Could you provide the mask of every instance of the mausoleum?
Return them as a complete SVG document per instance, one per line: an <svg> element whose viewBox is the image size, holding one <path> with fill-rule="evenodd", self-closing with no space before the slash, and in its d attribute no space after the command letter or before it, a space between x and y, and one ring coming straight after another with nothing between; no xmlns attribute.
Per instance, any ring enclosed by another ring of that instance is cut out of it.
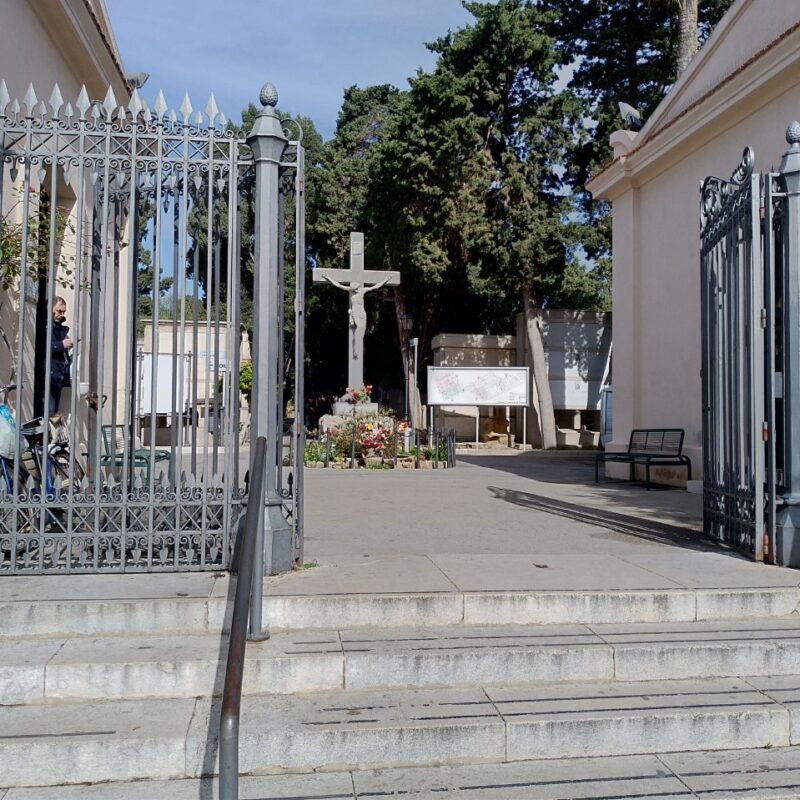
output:
<svg viewBox="0 0 800 800"><path fill-rule="evenodd" d="M614 401L612 450L625 450L632 428L685 428L684 450L692 459L695 477L701 477L702 457L700 225L700 183L708 174L728 178L748 145L754 147L757 172L776 167L787 147L784 134L789 123L800 116L800 4L795 0L736 0L689 66L639 132L619 131L612 135L613 159L587 186L596 198L613 203L613 277ZM685 471L662 467L653 478L661 481L684 483ZM627 477L628 465L608 465L608 474Z"/></svg>

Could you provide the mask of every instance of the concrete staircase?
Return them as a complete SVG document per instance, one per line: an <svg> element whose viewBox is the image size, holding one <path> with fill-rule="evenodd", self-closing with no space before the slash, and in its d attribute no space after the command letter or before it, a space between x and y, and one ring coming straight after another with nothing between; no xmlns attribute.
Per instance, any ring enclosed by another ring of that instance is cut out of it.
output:
<svg viewBox="0 0 800 800"><path fill-rule="evenodd" d="M783 588L636 592L508 592L267 598L263 609L274 630L270 641L248 644L241 735L242 798L376 798L399 793L418 800L455 796L480 800L652 797L800 797L800 589ZM0 607L0 783L0 800L47 798L213 798L216 763L217 696L224 672L227 581L221 581L207 597L165 597L1 602Z"/></svg>

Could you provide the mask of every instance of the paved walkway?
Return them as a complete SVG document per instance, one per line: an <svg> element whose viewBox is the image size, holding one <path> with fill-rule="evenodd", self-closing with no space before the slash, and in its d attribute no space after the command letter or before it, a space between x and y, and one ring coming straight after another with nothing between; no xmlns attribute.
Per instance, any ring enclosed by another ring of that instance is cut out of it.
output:
<svg viewBox="0 0 800 800"><path fill-rule="evenodd" d="M266 595L302 596L413 593L460 594L474 592L584 591L596 592L800 587L800 571L757 564L705 539L701 532L701 497L676 488L657 488L647 493L642 484L608 481L595 485L591 453L532 453L521 455L474 455L460 458L457 469L424 471L308 470L306 482L306 569L265 580ZM195 598L225 601L227 582L217 573L165 573L148 575L33 576L0 580L0 601Z"/></svg>
<svg viewBox="0 0 800 800"><path fill-rule="evenodd" d="M533 453L521 455L477 455L460 457L457 469L424 471L307 470L305 561L317 566L268 581L268 590L282 594L311 594L533 590L614 590L799 586L799 572L752 563L702 536L701 496L667 486L647 492L642 484L611 481L594 484L593 455L573 452Z"/></svg>

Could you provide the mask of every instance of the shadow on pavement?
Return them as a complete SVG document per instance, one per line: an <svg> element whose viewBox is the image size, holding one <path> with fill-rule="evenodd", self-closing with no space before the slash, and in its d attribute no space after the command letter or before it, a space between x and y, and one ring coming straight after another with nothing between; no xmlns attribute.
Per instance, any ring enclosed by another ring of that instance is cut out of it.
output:
<svg viewBox="0 0 800 800"><path fill-rule="evenodd" d="M702 533L684 527L657 522L637 517L566 502L549 497L495 486L488 486L489 491L497 498L518 506L567 518L583 523L602 527L620 533L651 541L702 551L725 552L736 555L725 547L705 538Z"/></svg>
<svg viewBox="0 0 800 800"><path fill-rule="evenodd" d="M569 483L594 483L594 467L596 451L534 451L523 454L502 456L483 455L467 456L458 455L458 462L500 471L541 482L562 484ZM660 488L654 483L654 488ZM634 487L638 484L631 482Z"/></svg>

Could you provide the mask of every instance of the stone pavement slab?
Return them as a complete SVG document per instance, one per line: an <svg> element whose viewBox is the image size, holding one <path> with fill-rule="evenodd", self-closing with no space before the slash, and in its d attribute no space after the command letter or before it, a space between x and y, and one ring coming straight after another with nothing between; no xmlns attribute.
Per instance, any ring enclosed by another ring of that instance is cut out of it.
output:
<svg viewBox="0 0 800 800"><path fill-rule="evenodd" d="M734 798L784 800L800 797L800 762L797 749L779 748L695 753L670 753L659 756L662 763L680 777L687 787L699 796L708 800L734 800Z"/></svg>
<svg viewBox="0 0 800 800"><path fill-rule="evenodd" d="M33 602L38 600L59 601L70 601L78 599L97 600L121 600L133 598L147 599L156 598L208 598L222 574L217 572L196 573L152 573L120 574L17 576L0 579L0 602Z"/></svg>
<svg viewBox="0 0 800 800"><path fill-rule="evenodd" d="M353 773L356 797L363 798L391 797L395 792L412 800L437 800L442 797L461 797L479 800L594 800L601 798L656 798L660 800L684 800L687 795L684 785L654 756L634 756L626 758L606 759L556 760L545 762L474 766L404 769L379 772Z"/></svg>
<svg viewBox="0 0 800 800"><path fill-rule="evenodd" d="M595 554L590 557L584 554L549 554L545 555L516 553L518 554L435 554L430 557L461 591L484 591L561 590L565 588L580 591L603 590L678 589L683 587L677 582L631 564L626 564L616 556Z"/></svg>
<svg viewBox="0 0 800 800"><path fill-rule="evenodd" d="M197 702L191 699L150 702L85 703L76 705L61 704L44 707L36 705L0 707L0 785L11 786L46 785L132 779L147 776L153 778L177 778L185 775L185 748L186 736Z"/></svg>
<svg viewBox="0 0 800 800"><path fill-rule="evenodd" d="M219 800L218 782L216 778L166 781L148 780L122 784L107 784L11 789L4 798L0 789L0 800ZM350 773L338 773L307 775L241 776L239 784L239 800L354 800L353 781Z"/></svg>
<svg viewBox="0 0 800 800"><path fill-rule="evenodd" d="M676 753L457 766L422 767L297 775L243 776L240 781L241 800L280 800L304 798L316 800L376 800L399 795L410 800L438 800L449 797L469 800L597 800L603 798L678 800L699 797L709 800L795 800L800 794L800 768L794 748L762 748L712 752ZM1 800L190 800L218 800L217 779L204 779L12 789L4 796L0 788Z"/></svg>
<svg viewBox="0 0 800 800"><path fill-rule="evenodd" d="M408 765L423 763L476 763L505 760L505 725L481 688L464 689L418 690L370 692L327 693L268 698L254 697L243 705L240 726L240 768L241 772L264 771L306 771ZM206 713L196 715L187 738L187 769L190 776L216 771L215 741L209 739L208 715L216 718L218 706L201 703Z"/></svg>
<svg viewBox="0 0 800 800"><path fill-rule="evenodd" d="M487 693L508 724L508 760L618 755L676 751L700 750L710 742L721 749L737 747L789 746L788 712L742 680L716 679L712 681L666 681L571 685L546 687L487 688Z"/></svg>
<svg viewBox="0 0 800 800"><path fill-rule="evenodd" d="M450 579L434 561L426 555L377 555L349 553L327 558L315 567L299 571L270 582L271 586L280 585L281 594L335 594L344 591L362 594L404 592L421 593L458 591L459 587Z"/></svg>
<svg viewBox="0 0 800 800"><path fill-rule="evenodd" d="M752 588L800 585L800 572L757 563L731 552L685 552L675 549L666 553L637 553L618 557L621 561L629 563L638 569L644 569L687 588Z"/></svg>
<svg viewBox="0 0 800 800"><path fill-rule="evenodd" d="M0 705L16 705L41 700L44 694L45 674L46 666L64 645L65 639L40 641L18 641L4 642L0 648Z"/></svg>
<svg viewBox="0 0 800 800"><path fill-rule="evenodd" d="M154 697L195 697L221 693L227 654L227 639L218 635L132 637L99 639L83 638L70 640L48 664L46 670L46 699L126 699ZM283 693L341 687L341 646L335 633L329 642L321 642L319 635L301 633L248 644L244 686L247 693Z"/></svg>

